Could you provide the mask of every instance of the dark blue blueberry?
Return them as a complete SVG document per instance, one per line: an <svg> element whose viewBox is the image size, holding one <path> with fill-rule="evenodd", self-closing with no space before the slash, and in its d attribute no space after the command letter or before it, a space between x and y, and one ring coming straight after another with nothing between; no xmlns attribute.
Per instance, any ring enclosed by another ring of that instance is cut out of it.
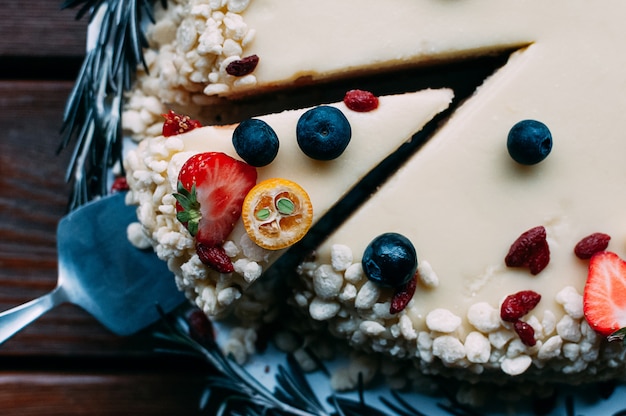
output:
<svg viewBox="0 0 626 416"><path fill-rule="evenodd" d="M416 273L418 262L415 248L411 242L403 235L396 233L384 233L373 239L365 250L362 261L363 269L366 275L370 280L383 286L395 288L405 285Z"/></svg>
<svg viewBox="0 0 626 416"><path fill-rule="evenodd" d="M261 120L257 119L248 119L241 122L236 128L233 133L232 139L233 145L238 155L248 164L257 167L265 166L272 162L278 153L279 145L279 141L275 132L268 124Z"/></svg>
<svg viewBox="0 0 626 416"><path fill-rule="evenodd" d="M345 115L338 108L327 106L319 106L305 112L298 121L296 129L297 142L303 152L311 158L318 160L331 160L340 156L349 144L351 137L351 127Z"/></svg>
<svg viewBox="0 0 626 416"><path fill-rule="evenodd" d="M538 163L545 159L551 151L553 142L551 132L545 124L535 120L522 120L514 125L509 132L507 142L507 148L510 155L516 162L525 165L533 165Z"/></svg>

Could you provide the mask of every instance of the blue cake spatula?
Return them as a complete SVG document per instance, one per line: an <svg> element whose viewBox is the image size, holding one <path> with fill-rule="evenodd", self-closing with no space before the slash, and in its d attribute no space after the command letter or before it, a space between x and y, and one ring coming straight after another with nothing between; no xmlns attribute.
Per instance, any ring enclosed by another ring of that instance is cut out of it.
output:
<svg viewBox="0 0 626 416"><path fill-rule="evenodd" d="M185 297L176 287L174 278L164 262L158 259L152 250L139 250L127 240L127 226L136 219L135 208L125 204L124 195L120 193L91 202L65 216L58 224L57 233L58 265L58 282L56 288L49 293L24 304L0 313L0 344L48 311L63 303L72 303L85 309L113 333L124 336L132 334L154 323L161 317L157 305L167 313L183 303Z"/></svg>

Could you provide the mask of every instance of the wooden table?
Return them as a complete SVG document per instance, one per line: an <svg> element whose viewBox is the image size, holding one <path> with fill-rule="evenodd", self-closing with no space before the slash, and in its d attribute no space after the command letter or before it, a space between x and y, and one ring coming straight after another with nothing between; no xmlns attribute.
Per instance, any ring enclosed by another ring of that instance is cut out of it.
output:
<svg viewBox="0 0 626 416"><path fill-rule="evenodd" d="M60 11L60 0L7 0L2 3L4 14L0 28L0 310L4 310L45 294L55 287L57 272L55 229L58 221L65 213L70 188L63 178L70 151L57 154L63 108L84 54L87 19L75 21L75 10ZM202 388L203 369L194 361L155 353L156 342L148 331L126 338L115 337L79 307L64 305L44 316L0 347L0 412L4 415L99 415L118 414L149 415L196 414Z"/></svg>

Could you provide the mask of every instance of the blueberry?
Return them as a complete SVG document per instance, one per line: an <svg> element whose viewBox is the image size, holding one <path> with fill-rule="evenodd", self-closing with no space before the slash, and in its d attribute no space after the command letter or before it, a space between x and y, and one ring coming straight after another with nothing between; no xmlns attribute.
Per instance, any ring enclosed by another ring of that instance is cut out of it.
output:
<svg viewBox="0 0 626 416"><path fill-rule="evenodd" d="M238 155L248 164L257 167L265 166L272 162L278 153L279 145L279 141L275 132L268 124L261 120L257 119L248 119L243 121L235 128L232 138L233 145Z"/></svg>
<svg viewBox="0 0 626 416"><path fill-rule="evenodd" d="M418 262L415 248L411 242L403 235L396 233L384 233L372 240L365 250L362 261L362 266L366 275L370 280L383 286L396 288L405 285L416 273Z"/></svg>
<svg viewBox="0 0 626 416"><path fill-rule="evenodd" d="M296 129L297 142L303 152L312 159L321 160L325 161L335 159L341 155L349 144L351 137L351 128L349 122L343 113L338 108L327 106L319 106L309 110L302 115L298 121Z"/></svg>
<svg viewBox="0 0 626 416"><path fill-rule="evenodd" d="M525 165L533 165L538 163L545 159L551 151L553 142L551 132L545 124L535 120L522 120L514 125L509 132L507 142L507 148L510 155L516 162Z"/></svg>

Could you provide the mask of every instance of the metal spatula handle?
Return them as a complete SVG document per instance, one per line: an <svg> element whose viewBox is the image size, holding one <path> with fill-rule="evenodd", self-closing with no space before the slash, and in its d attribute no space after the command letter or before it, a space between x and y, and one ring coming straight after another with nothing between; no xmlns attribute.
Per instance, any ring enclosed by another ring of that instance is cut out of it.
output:
<svg viewBox="0 0 626 416"><path fill-rule="evenodd" d="M61 287L56 287L54 290L40 297L0 313L0 345L10 338L25 327L44 314L55 307L67 301L67 296Z"/></svg>

